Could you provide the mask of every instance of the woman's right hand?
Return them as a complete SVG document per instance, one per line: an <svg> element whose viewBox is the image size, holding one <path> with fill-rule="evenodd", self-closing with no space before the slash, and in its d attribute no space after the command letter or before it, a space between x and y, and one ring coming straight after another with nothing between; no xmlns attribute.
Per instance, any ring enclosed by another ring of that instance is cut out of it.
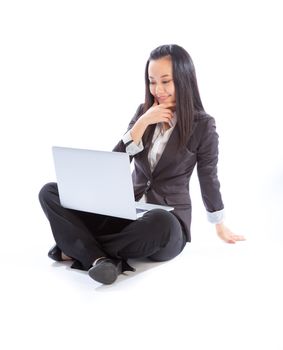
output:
<svg viewBox="0 0 283 350"><path fill-rule="evenodd" d="M140 122L142 122L146 124L146 128L148 125L155 124L163 122L161 123L166 123L170 125L172 123L170 123L173 117L173 111L171 111L175 109L175 103L171 102L158 104L156 101L140 118Z"/></svg>
<svg viewBox="0 0 283 350"><path fill-rule="evenodd" d="M171 102L172 103L168 103L158 104L156 101L136 122L132 128L130 133L133 140L135 144L139 144L145 131L149 125L154 124L160 123L161 122L170 124L171 119L172 121L173 115L173 111L175 108L175 103Z"/></svg>

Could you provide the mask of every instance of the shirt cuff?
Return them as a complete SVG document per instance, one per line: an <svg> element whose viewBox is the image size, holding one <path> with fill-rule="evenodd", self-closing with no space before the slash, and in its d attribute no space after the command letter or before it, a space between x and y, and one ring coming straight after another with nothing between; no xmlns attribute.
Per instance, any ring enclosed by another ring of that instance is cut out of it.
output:
<svg viewBox="0 0 283 350"><path fill-rule="evenodd" d="M224 218L224 209L221 210L213 212L207 212L207 218L210 223L214 224L218 224L223 222Z"/></svg>
<svg viewBox="0 0 283 350"><path fill-rule="evenodd" d="M129 130L123 137L122 140L126 147L126 153L127 153L132 156L133 156L142 151L143 151L144 148L142 140L140 141L138 145L136 145L133 141L132 137Z"/></svg>

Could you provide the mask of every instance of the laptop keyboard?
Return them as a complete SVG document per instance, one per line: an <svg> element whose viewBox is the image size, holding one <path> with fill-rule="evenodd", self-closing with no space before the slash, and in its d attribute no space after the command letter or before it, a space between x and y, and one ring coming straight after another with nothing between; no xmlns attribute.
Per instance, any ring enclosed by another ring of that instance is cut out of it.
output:
<svg viewBox="0 0 283 350"><path fill-rule="evenodd" d="M140 209L136 208L136 212L137 214L140 213L148 211L149 210L144 209Z"/></svg>

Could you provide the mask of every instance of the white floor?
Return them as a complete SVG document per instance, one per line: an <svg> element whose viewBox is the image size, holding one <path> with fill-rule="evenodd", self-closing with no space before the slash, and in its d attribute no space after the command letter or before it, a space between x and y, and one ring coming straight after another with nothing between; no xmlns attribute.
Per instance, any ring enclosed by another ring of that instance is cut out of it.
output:
<svg viewBox="0 0 283 350"><path fill-rule="evenodd" d="M282 283L283 249L282 200L283 196L282 79L282 13L280 1L142 1L20 1L0 1L0 77L1 152L0 237L0 349L81 350L283 350L283 287ZM51 145L110 150L120 138L144 94L144 65L151 49L159 45L173 42L185 47L191 54L196 66L201 95L206 110L216 118L220 139L220 177L227 218L226 223L235 232L246 236L246 241L232 246L221 242L207 222L195 179L191 184L193 203L192 241L176 259L165 263L131 262L138 272L121 276L112 286L101 286L90 279L87 273L69 269L69 264L53 263L46 255L53 242L50 229L39 205L37 194L43 183L54 179Z"/></svg>
<svg viewBox="0 0 283 350"><path fill-rule="evenodd" d="M246 235L247 241L232 245L225 244L217 238L212 226L207 223L196 208L192 227L193 242L187 245L182 254L172 261L164 263L155 263L144 261L131 261L138 271L119 277L116 283L110 286L100 285L89 278L87 273L71 269L68 263L54 263L45 255L53 242L47 221L41 212L35 197L34 206L27 216L25 208L17 221L7 217L18 230L18 245L11 233L3 232L1 262L1 314L2 322L0 344L2 349L86 349L224 349L283 349L282 329L283 301L282 270L283 262L280 218L271 206L268 212L254 210L253 214L242 217L240 221L230 220L237 232ZM273 220L268 220L273 212Z"/></svg>

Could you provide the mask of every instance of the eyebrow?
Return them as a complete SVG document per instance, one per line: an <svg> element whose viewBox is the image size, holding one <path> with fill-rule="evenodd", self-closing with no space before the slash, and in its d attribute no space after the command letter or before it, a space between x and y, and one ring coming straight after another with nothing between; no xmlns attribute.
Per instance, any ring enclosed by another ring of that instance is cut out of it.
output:
<svg viewBox="0 0 283 350"><path fill-rule="evenodd" d="M161 78L171 76L168 74L164 74L166 75L162 75ZM150 76L149 77L149 78L154 79L154 77Z"/></svg>

